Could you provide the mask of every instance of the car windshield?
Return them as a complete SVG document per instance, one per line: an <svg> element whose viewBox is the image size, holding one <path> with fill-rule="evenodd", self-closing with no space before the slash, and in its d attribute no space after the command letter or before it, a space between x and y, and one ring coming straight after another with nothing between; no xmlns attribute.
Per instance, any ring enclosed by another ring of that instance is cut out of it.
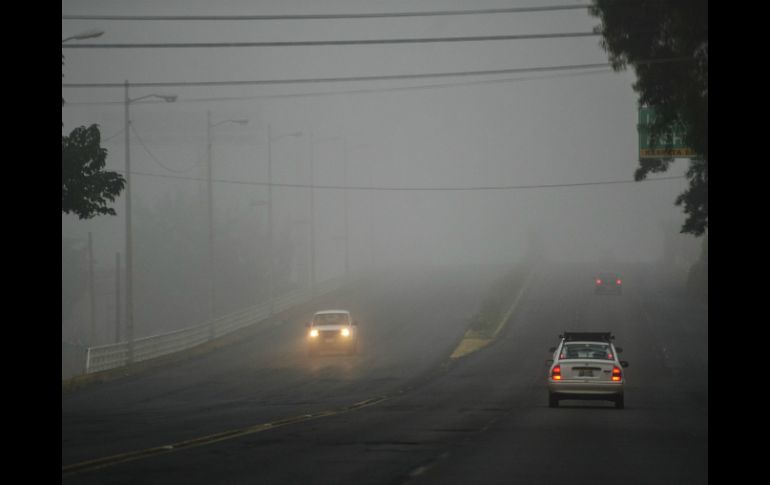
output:
<svg viewBox="0 0 770 485"><path fill-rule="evenodd" d="M325 325L348 324L348 315L343 313L334 313L332 314L319 314L315 315L313 323L316 325Z"/></svg>
<svg viewBox="0 0 770 485"><path fill-rule="evenodd" d="M563 347L560 357L562 359L596 359L611 360L613 359L609 345L604 343L566 343Z"/></svg>

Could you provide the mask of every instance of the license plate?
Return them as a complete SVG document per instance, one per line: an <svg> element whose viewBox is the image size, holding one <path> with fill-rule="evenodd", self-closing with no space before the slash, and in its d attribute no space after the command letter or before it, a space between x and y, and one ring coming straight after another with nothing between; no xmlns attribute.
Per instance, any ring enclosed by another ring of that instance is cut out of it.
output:
<svg viewBox="0 0 770 485"><path fill-rule="evenodd" d="M334 339L333 338L327 338L324 340L326 343L330 343L334 342Z"/></svg>
<svg viewBox="0 0 770 485"><path fill-rule="evenodd" d="M579 371L579 377L593 377L594 375L592 370L586 370L582 369L580 370Z"/></svg>

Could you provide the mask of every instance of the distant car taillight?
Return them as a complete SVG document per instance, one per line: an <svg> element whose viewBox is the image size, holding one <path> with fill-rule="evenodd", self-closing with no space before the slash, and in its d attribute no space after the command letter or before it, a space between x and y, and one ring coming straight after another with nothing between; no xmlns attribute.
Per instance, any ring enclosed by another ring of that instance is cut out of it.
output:
<svg viewBox="0 0 770 485"><path fill-rule="evenodd" d="M617 285L621 285L621 280L619 279L617 279L616 282Z"/></svg>
<svg viewBox="0 0 770 485"><path fill-rule="evenodd" d="M554 380L561 380L560 368L559 364L552 369L551 376L551 378Z"/></svg>
<svg viewBox="0 0 770 485"><path fill-rule="evenodd" d="M596 284L598 285L602 284L602 280L600 279L596 279Z"/></svg>
<svg viewBox="0 0 770 485"><path fill-rule="evenodd" d="M614 381L620 381L622 376L620 367L614 366L612 371L612 375L611 380Z"/></svg>

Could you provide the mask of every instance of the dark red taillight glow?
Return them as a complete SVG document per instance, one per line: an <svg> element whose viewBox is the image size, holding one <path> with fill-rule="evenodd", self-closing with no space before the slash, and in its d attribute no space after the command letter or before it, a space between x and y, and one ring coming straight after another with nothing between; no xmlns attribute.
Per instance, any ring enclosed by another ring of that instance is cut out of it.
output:
<svg viewBox="0 0 770 485"><path fill-rule="evenodd" d="M614 381L620 381L622 376L620 367L614 366L612 371L612 375L611 380Z"/></svg>
<svg viewBox="0 0 770 485"><path fill-rule="evenodd" d="M554 380L561 380L560 368L559 364L552 369L551 376L551 378Z"/></svg>

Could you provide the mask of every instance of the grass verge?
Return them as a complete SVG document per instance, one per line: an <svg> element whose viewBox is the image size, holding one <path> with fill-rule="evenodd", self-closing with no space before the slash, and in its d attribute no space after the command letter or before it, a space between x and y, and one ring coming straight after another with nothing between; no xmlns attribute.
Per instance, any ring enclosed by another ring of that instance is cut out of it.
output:
<svg viewBox="0 0 770 485"><path fill-rule="evenodd" d="M479 311L471 318L465 335L451 355L450 359L456 359L481 349L493 341L500 332L518 302L519 298L526 286L531 270L523 265L515 267L502 278L493 284L490 292L483 302Z"/></svg>

